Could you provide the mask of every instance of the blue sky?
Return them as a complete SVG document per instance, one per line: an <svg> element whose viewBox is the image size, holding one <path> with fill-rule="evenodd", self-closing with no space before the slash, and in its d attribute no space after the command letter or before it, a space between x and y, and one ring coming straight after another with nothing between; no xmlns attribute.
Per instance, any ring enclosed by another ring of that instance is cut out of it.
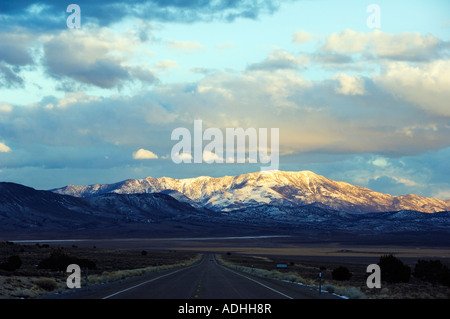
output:
<svg viewBox="0 0 450 319"><path fill-rule="evenodd" d="M394 195L413 193L450 200L450 138L450 19L449 1L339 1L335 0L243 1L230 0L170 1L0 1L0 180L20 183L40 189L49 189L71 184L111 183L126 179L164 176L183 178L202 175L221 176L258 171L261 164L174 164L170 157L172 147L171 132L178 127L193 128L194 119L201 119L205 127L226 128L280 128L280 170L309 170L332 179L344 181ZM66 22L70 14L65 10L71 2L81 7L81 29L68 29ZM374 13L366 11L370 4L378 5L381 24L379 28L370 28L366 21Z"/></svg>

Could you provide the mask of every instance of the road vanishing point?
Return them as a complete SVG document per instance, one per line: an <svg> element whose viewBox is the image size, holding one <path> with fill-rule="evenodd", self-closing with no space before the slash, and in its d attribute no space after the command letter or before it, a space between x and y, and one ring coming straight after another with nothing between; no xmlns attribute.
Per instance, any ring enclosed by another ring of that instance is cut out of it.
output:
<svg viewBox="0 0 450 319"><path fill-rule="evenodd" d="M290 282L267 278L258 277L250 274L231 269L218 263L213 254L204 254L201 260L192 265L168 271L163 271L131 279L113 283L88 287L84 287L60 294L47 296L46 298L65 299L331 299L339 299L340 297L323 291L319 293L318 288L313 288Z"/></svg>

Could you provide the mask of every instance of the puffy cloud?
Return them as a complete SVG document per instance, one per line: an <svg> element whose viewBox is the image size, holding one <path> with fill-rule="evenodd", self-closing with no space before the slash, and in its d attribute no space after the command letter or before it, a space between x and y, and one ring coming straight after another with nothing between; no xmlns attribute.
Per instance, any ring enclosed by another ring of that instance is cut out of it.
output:
<svg viewBox="0 0 450 319"><path fill-rule="evenodd" d="M103 88L121 87L127 81L132 81L136 79L149 83L155 83L157 80L151 71L144 65L134 65L130 64L131 57L141 44L136 33L125 32L121 34L115 34L110 29L101 28L99 29L89 30L63 31L52 37L44 43L45 64L49 74L58 79L64 79L68 78L79 82ZM125 59L125 55L129 56Z"/></svg>
<svg viewBox="0 0 450 319"><path fill-rule="evenodd" d="M373 160L369 162L378 167L379 167L383 168L388 166L389 164L387 159L382 157L378 157Z"/></svg>
<svg viewBox="0 0 450 319"><path fill-rule="evenodd" d="M403 100L415 105L428 112L438 115L450 117L450 108L448 102L450 99L450 60L438 60L417 66L413 66L404 62L392 62L387 64L385 70L381 74L374 76L374 82L388 92L390 92L395 98Z"/></svg>
<svg viewBox="0 0 450 319"><path fill-rule="evenodd" d="M364 83L363 79L361 77L357 76L353 76L345 74L340 74L335 77L335 78L339 83L340 86L335 88L335 92L340 94L347 95L363 95L365 94Z"/></svg>
<svg viewBox="0 0 450 319"><path fill-rule="evenodd" d="M69 147L74 150L87 148L98 149L98 156L112 153L113 149L123 149L127 154L119 159L124 163L130 156L130 149L138 150L140 146L152 141L152 151L161 154L168 154L174 143L170 139L170 131L177 127L190 127L200 113L205 127L228 128L280 128L280 155L318 152L332 154L359 154L368 152L379 153L384 156L413 154L448 146L448 136L450 128L445 120L431 115L423 114L422 109L414 106L407 100L399 100L377 82L352 76L336 78L332 77L322 81L308 81L298 71L290 69L270 70L247 70L239 74L223 72L217 72L204 77L199 82L170 84L137 93L133 96L121 96L101 97L79 92L68 93L62 98L47 97L32 105L14 108L7 105L0 114L0 136L12 143L26 145L25 149L30 149L31 145L53 147ZM37 149L28 161L51 155ZM65 166L79 165L70 157L65 160ZM117 161L118 156L110 156L109 162ZM366 94L354 97L348 94L361 94L363 89ZM367 85L358 86L358 79ZM23 163L27 162L27 156L23 156Z"/></svg>
<svg viewBox="0 0 450 319"><path fill-rule="evenodd" d="M435 191L432 195L432 197L445 200L450 200L450 188L445 188L443 189L439 189ZM445 185L442 187L446 187Z"/></svg>
<svg viewBox="0 0 450 319"><path fill-rule="evenodd" d="M309 42L312 40L312 36L309 32L305 31L297 31L299 32L295 32L293 36L293 42L299 44Z"/></svg>
<svg viewBox="0 0 450 319"><path fill-rule="evenodd" d="M297 154L317 151L336 154L373 153L378 152L385 156L413 154L448 146L449 142L447 136L450 128L445 120L426 115L408 101L400 100L373 82L372 78L349 75L343 75L319 81L308 81L297 70L287 69L274 70L247 70L239 74L223 72L216 72L195 83L171 85L158 89L158 100L169 107L185 125L191 126L199 113L206 126L224 128L228 127L255 128L280 128L280 154Z"/></svg>
<svg viewBox="0 0 450 319"><path fill-rule="evenodd" d="M0 143L0 152L6 153L11 151L10 147L9 147L3 143L1 141Z"/></svg>
<svg viewBox="0 0 450 319"><path fill-rule="evenodd" d="M191 163L193 159L193 157L190 153L186 153L182 152L184 153L176 153L172 154L172 155L171 159L176 163L183 163L181 162L187 163Z"/></svg>
<svg viewBox="0 0 450 319"><path fill-rule="evenodd" d="M176 61L172 60L160 60L156 65L157 68L161 69L166 70L170 69L175 68L179 65L178 64Z"/></svg>
<svg viewBox="0 0 450 319"><path fill-rule="evenodd" d="M325 52L334 52L340 54L363 54L367 57L396 60L417 61L425 61L434 59L440 56L440 51L449 47L448 43L430 34L423 35L417 32L412 34L408 32L396 34L392 34L377 30L366 33L348 29L338 33L334 33L328 36L325 43L321 49Z"/></svg>
<svg viewBox="0 0 450 319"><path fill-rule="evenodd" d="M415 181L409 179L392 176L388 176L382 175L384 176L377 176L369 180L367 187L371 189L376 190L393 195L406 195L405 190L412 191L414 187L419 186Z"/></svg>
<svg viewBox="0 0 450 319"><path fill-rule="evenodd" d="M198 51L202 51L206 49L201 43L192 41L182 41L168 40L168 45L173 49L181 50L187 52Z"/></svg>
<svg viewBox="0 0 450 319"><path fill-rule="evenodd" d="M29 47L33 41L33 35L22 30L16 30L18 31L0 33L0 60L10 65L18 66L22 66L33 63L33 59L30 53Z"/></svg>
<svg viewBox="0 0 450 319"><path fill-rule="evenodd" d="M66 93L64 97L58 100L57 107L67 107L73 104L84 104L89 103L95 101L101 101L100 97L94 96L90 96L83 92L77 91L79 92L70 92ZM50 109L53 107L53 104L47 104L45 108Z"/></svg>
<svg viewBox="0 0 450 319"><path fill-rule="evenodd" d="M3 86L7 87L22 86L24 81L19 72L26 66L34 64L33 58L31 52L31 48L35 40L33 35L25 31L21 28L16 28L16 29L0 33L0 87Z"/></svg>
<svg viewBox="0 0 450 319"><path fill-rule="evenodd" d="M203 154L203 161L207 163L211 163L216 162L222 163L223 161L223 156L222 158L217 155L216 153L208 151L204 151Z"/></svg>
<svg viewBox="0 0 450 319"><path fill-rule="evenodd" d="M92 152L92 148L96 150L102 150L103 155L111 151L110 149L131 148L148 143L150 138L155 139L160 145L165 145L164 136L170 141L170 135L167 131L169 126L176 118L174 114L152 100L151 96L137 95L131 98L126 96L99 97L80 92L67 93L63 98L48 97L44 98L40 102L20 107L16 107L7 113L0 113L0 137L21 145L26 149L37 148L33 157L23 156L24 161L49 156L49 152L39 151L39 147L55 147L77 149L88 157L85 148ZM68 158L66 162L68 166L73 165L73 158Z"/></svg>
<svg viewBox="0 0 450 319"><path fill-rule="evenodd" d="M296 69L302 65L306 65L310 60L306 57L300 56L301 57L296 57L289 53L284 51L276 51L269 55L265 61L258 63L254 63L248 66L246 70L268 70L266 71L281 69Z"/></svg>
<svg viewBox="0 0 450 319"><path fill-rule="evenodd" d="M158 159L158 156L151 151L147 150L141 148L136 152L133 153L133 159Z"/></svg>
<svg viewBox="0 0 450 319"><path fill-rule="evenodd" d="M0 102L0 113L8 113L12 112L12 108L13 109L11 105L3 102Z"/></svg>

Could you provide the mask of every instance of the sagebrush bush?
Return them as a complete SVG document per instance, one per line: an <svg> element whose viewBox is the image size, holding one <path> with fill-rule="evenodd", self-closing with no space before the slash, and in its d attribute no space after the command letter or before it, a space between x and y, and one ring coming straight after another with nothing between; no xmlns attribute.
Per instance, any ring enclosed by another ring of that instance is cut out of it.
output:
<svg viewBox="0 0 450 319"><path fill-rule="evenodd" d="M11 256L10 256L7 261L0 264L0 269L8 271L14 271L20 268L22 264L22 261L19 256L15 255Z"/></svg>
<svg viewBox="0 0 450 319"><path fill-rule="evenodd" d="M404 263L393 255L385 255L380 257L378 265L380 266L381 272L381 279L389 283L409 282L411 273L411 269L409 266L402 264Z"/></svg>
<svg viewBox="0 0 450 319"><path fill-rule="evenodd" d="M332 279L335 280L342 281L349 280L352 276L352 274L347 267L341 266L339 266L332 271Z"/></svg>
<svg viewBox="0 0 450 319"><path fill-rule="evenodd" d="M364 293L362 292L360 288L356 287L343 287L337 290L338 294L345 296L351 299L365 299L366 297Z"/></svg>
<svg viewBox="0 0 450 319"><path fill-rule="evenodd" d="M440 260L418 260L415 266L413 274L416 278L433 283L439 283L450 287L450 271L446 265L442 264Z"/></svg>
<svg viewBox="0 0 450 319"><path fill-rule="evenodd" d="M47 291L51 291L56 289L58 286L57 282L54 280L50 278L38 278L40 279L36 279L34 282L37 286Z"/></svg>
<svg viewBox="0 0 450 319"><path fill-rule="evenodd" d="M50 269L56 271L66 271L68 265L72 264L76 264L82 268L96 269L96 265L93 261L86 259L82 259L65 254L62 250L58 249L52 252L50 256L40 261L37 267L39 269Z"/></svg>

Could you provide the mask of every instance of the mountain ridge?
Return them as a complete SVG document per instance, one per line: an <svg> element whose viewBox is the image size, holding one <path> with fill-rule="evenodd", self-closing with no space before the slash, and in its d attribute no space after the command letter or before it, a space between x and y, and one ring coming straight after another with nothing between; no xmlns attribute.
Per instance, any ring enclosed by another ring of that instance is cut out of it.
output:
<svg viewBox="0 0 450 319"><path fill-rule="evenodd" d="M132 224L151 224L174 219L184 220L204 218L205 214L214 218L216 214L204 208L198 209L186 203L177 200L171 196L163 193L139 194L120 194L110 193L88 198L75 197L44 190L38 190L20 184L0 182L0 229L17 231L38 229L48 231L56 231L65 230L76 231L85 229L92 230L98 230L113 227L120 227Z"/></svg>
<svg viewBox="0 0 450 319"><path fill-rule="evenodd" d="M450 201L410 194L395 196L374 191L368 188L353 185L347 182L335 181L309 171L272 171L268 172L256 172L230 176L217 177L201 176L192 178L178 179L167 177L136 179L129 179L111 184L71 185L51 190L56 193L80 197L90 197L108 193L128 194L161 192L166 191L179 192L178 199L192 202L212 210L226 212L267 204L290 207L310 205L341 211L347 211L353 213L364 213L409 210L430 213L450 210Z"/></svg>
<svg viewBox="0 0 450 319"><path fill-rule="evenodd" d="M16 239L119 238L180 238L230 236L264 236L271 235L293 237L304 242L343 242L380 244L401 243L409 245L450 245L450 212L440 212L431 214L405 210L397 211L360 214L334 210L316 205L275 205L255 202L253 206L241 208L237 205L233 210L217 212L206 208L188 199L193 205L182 201L188 197L176 191L168 190L161 192L128 194L106 193L89 197L76 197L43 190L38 190L18 184L0 182L0 238L7 240ZM238 184L243 180L236 180L235 186L238 190L246 185Z"/></svg>

